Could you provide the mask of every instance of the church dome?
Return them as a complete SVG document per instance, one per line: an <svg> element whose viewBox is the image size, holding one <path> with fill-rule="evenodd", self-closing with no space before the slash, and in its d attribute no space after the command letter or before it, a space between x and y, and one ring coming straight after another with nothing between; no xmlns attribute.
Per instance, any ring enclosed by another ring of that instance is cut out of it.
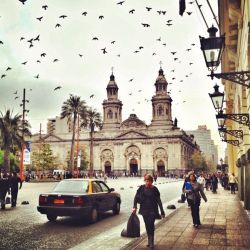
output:
<svg viewBox="0 0 250 250"><path fill-rule="evenodd" d="M121 128L125 128L138 127L145 127L147 126L145 122L139 119L136 115L137 114L130 114L129 118L125 120L121 123Z"/></svg>
<svg viewBox="0 0 250 250"><path fill-rule="evenodd" d="M107 89L113 88L118 89L118 87L115 81L115 76L114 78L113 72L110 77L110 80L107 86Z"/></svg>
<svg viewBox="0 0 250 250"><path fill-rule="evenodd" d="M164 70L163 72L162 68L160 68L158 78L157 76L156 83L166 83L167 85L167 82L164 75Z"/></svg>

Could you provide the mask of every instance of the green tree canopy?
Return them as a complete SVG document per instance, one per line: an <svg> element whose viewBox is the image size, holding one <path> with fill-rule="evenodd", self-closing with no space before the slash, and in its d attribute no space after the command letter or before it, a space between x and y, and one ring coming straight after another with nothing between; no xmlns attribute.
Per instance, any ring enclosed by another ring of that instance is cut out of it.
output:
<svg viewBox="0 0 250 250"><path fill-rule="evenodd" d="M202 155L200 151L195 151L192 155L190 160L188 162L188 168L191 169L201 171L206 171L208 168L205 157Z"/></svg>

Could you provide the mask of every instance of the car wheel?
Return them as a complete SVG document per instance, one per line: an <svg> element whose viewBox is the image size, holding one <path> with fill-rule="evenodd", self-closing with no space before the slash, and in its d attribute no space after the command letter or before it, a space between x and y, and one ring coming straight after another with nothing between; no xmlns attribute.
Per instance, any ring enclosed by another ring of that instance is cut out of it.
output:
<svg viewBox="0 0 250 250"><path fill-rule="evenodd" d="M89 221L91 222L89 223L93 223L97 222L98 218L98 212L96 208L92 208L90 215Z"/></svg>
<svg viewBox="0 0 250 250"><path fill-rule="evenodd" d="M47 219L51 222L55 222L57 218L57 217L58 216L54 215L47 214Z"/></svg>
<svg viewBox="0 0 250 250"><path fill-rule="evenodd" d="M115 205L114 205L112 210L114 215L118 215L120 212L120 202L117 201Z"/></svg>

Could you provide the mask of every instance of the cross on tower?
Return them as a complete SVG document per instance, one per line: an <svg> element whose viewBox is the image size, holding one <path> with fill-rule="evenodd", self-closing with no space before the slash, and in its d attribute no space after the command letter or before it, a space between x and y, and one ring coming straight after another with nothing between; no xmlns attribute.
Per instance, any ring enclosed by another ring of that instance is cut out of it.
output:
<svg viewBox="0 0 250 250"><path fill-rule="evenodd" d="M160 64L160 68L162 68L162 64L163 64L161 60L159 63Z"/></svg>

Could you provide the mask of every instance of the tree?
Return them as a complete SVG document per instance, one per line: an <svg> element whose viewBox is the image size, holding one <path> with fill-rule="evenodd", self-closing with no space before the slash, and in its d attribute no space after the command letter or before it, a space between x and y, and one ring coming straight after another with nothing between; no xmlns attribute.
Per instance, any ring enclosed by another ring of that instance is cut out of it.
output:
<svg viewBox="0 0 250 250"><path fill-rule="evenodd" d="M22 115L17 114L13 115L11 111L9 110L8 109L4 115L0 110L0 124L1 142L1 146L4 152L4 164L3 164L5 172L10 172L10 153L15 151L15 146L17 146L21 151L22 145L27 143L24 140L24 136L31 136L31 133L29 129L30 125L26 120L22 120Z"/></svg>
<svg viewBox="0 0 250 250"><path fill-rule="evenodd" d="M90 130L90 170L90 176L92 179L93 173L93 137L95 129L95 127L101 128L102 125L101 114L94 109L92 109L91 107L86 110L86 114L81 114L82 122L80 126L82 127L89 128Z"/></svg>
<svg viewBox="0 0 250 250"><path fill-rule="evenodd" d="M74 171L74 150L75 140L76 124L77 116L80 114L82 114L82 116L85 116L86 108L85 101L81 100L82 99L78 96L74 96L71 94L69 99L64 102L62 107L61 114L61 119L67 117L69 121L73 119L72 130L71 150L70 151L70 164L72 175Z"/></svg>
<svg viewBox="0 0 250 250"><path fill-rule="evenodd" d="M53 170L55 165L54 162L56 161L56 157L54 156L49 144L47 144L43 143L39 149L35 151L33 151L31 156L32 162L33 167L37 170L43 170L41 171L48 170Z"/></svg>
<svg viewBox="0 0 250 250"><path fill-rule="evenodd" d="M204 171L208 169L208 168L205 158L201 153L200 151L195 151L192 155L190 160L188 162L188 167L189 169L200 170Z"/></svg>

